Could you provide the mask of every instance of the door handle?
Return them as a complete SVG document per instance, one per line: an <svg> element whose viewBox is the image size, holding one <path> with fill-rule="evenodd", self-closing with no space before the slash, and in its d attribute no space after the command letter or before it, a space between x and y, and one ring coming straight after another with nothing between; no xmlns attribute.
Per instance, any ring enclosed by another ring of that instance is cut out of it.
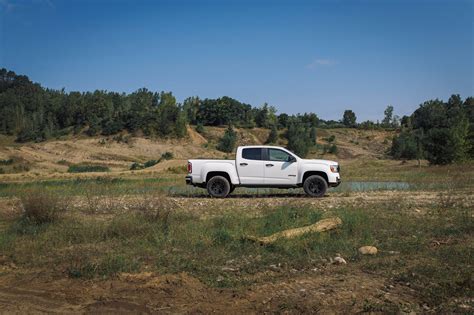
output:
<svg viewBox="0 0 474 315"><path fill-rule="evenodd" d="M247 166L249 164L245 163L240 163L240 166Z"/></svg>
<svg viewBox="0 0 474 315"><path fill-rule="evenodd" d="M273 167L275 165L271 164L266 164L267 167Z"/></svg>

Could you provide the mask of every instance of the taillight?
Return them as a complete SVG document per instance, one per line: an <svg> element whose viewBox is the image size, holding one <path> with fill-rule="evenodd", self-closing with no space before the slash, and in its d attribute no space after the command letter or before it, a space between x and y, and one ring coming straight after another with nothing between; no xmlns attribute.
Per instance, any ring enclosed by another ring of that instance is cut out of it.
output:
<svg viewBox="0 0 474 315"><path fill-rule="evenodd" d="M187 169L188 173L192 173L192 163L190 162L188 162Z"/></svg>

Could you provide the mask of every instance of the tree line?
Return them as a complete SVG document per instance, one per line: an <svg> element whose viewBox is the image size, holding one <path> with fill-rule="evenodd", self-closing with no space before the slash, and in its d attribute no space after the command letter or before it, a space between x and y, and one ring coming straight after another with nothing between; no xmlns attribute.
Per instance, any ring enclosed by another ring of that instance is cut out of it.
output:
<svg viewBox="0 0 474 315"><path fill-rule="evenodd" d="M447 164L474 158L474 97L468 97L463 101L460 95L452 95L446 103L438 99L427 101L420 105L418 109L410 116L404 116L401 120L401 132L393 138L391 150L391 155L397 159L426 159L432 164Z"/></svg>
<svg viewBox="0 0 474 315"><path fill-rule="evenodd" d="M381 122L366 121L358 123L356 115L351 109L346 110L340 120L322 120L314 113L290 115L285 113L277 114L276 108L265 103L258 108L226 96L215 99L201 99L197 97L189 97L179 104L171 92L152 92L145 88L129 93L121 93L98 90L91 92L68 92L45 88L37 83L33 83L26 75L20 75L3 68L0 72L0 134L15 135L18 142L39 141L70 134L111 135L124 131L139 135L180 138L186 136L188 124L196 125L198 131L204 126L231 126L245 128L261 127L271 129L268 143L276 142L279 130L284 129L289 148L302 156L306 155L311 147L316 143L316 128L334 128L343 127L367 129L401 129L400 134L393 139L392 156L399 159L426 158L432 163L439 164L448 163L473 157L474 145L473 98L469 97L464 101L457 95L453 95L447 103L437 100L425 102L410 116L399 117L393 114L393 106L389 106L385 109L384 118ZM230 144L235 143L235 135L230 127L218 148L228 152Z"/></svg>
<svg viewBox="0 0 474 315"><path fill-rule="evenodd" d="M313 113L298 115L276 114L276 109L266 104L260 107L254 107L226 96L215 99L201 99L197 97L188 97L181 105L170 92L153 92L143 88L131 93L121 93L98 90L91 92L72 92L43 88L40 84L31 82L27 76L16 74L3 68L0 72L0 134L15 135L18 142L35 141L43 141L49 138L70 134L84 133L90 136L99 135L112 135L124 130L149 136L172 137L185 137L187 124L218 126L231 124L237 127L251 128L256 127L270 128L274 126L286 129L290 123L303 123L315 126L322 121Z"/></svg>

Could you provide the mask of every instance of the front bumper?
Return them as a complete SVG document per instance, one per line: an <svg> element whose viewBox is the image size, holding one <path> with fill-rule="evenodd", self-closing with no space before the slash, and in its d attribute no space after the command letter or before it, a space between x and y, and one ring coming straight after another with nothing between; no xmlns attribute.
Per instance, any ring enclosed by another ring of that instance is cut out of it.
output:
<svg viewBox="0 0 474 315"><path fill-rule="evenodd" d="M333 183L329 183L329 186L332 187L336 187L340 185L342 181L341 181L340 177L337 177L336 180L337 181Z"/></svg>

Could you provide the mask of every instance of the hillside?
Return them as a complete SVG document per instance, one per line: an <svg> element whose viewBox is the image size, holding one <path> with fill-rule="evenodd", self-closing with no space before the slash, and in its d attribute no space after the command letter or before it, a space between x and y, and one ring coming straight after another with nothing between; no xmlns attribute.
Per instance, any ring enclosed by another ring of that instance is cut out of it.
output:
<svg viewBox="0 0 474 315"><path fill-rule="evenodd" d="M136 162L143 163L149 160L158 159L164 152L170 152L174 155L172 160L162 162L150 168L137 172L146 172L153 171L160 172L169 168L184 165L186 159L193 158L232 158L232 155L228 155L215 149L218 140L224 134L225 128L215 127L206 127L201 135L195 131L193 127L188 127L188 136L183 139L155 139L144 137L134 137L128 134L104 137L74 137L70 136L38 143L29 143L21 144L15 143L12 137L1 136L0 156L3 179L44 175L55 173L66 173L70 165L84 164L106 166L113 172L128 172L132 163ZM393 133L385 131L374 131L339 128L337 129L318 129L318 145L328 144L331 136L335 137L333 141L338 147L337 155L323 154L321 148L311 151L309 157L319 157L347 160L358 158L382 159L389 146ZM264 144L270 130L261 128L236 129L238 136L238 145ZM281 133L277 144L285 147L286 141Z"/></svg>

